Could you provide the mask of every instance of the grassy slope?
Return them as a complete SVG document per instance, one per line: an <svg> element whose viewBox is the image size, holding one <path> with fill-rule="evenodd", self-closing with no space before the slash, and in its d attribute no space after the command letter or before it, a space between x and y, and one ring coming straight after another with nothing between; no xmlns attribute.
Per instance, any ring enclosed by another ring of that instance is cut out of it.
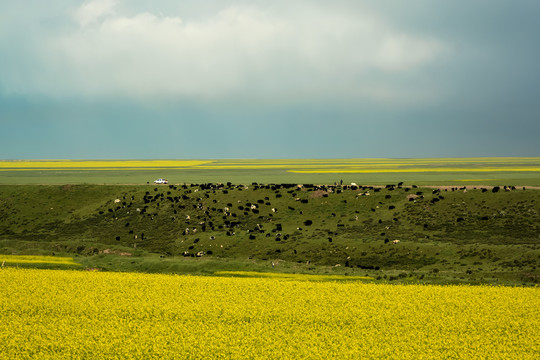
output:
<svg viewBox="0 0 540 360"><path fill-rule="evenodd" d="M393 189L371 190L334 189L331 193L310 188L230 187L203 189L197 187L84 185L44 186L19 185L15 186L0 186L0 253L10 254L75 255L75 259L86 266L110 270L158 272L209 273L220 270L268 271L368 275L383 281L478 282L517 284L534 284L540 280L540 190L520 190L494 192L477 189L443 191L433 195L432 189L407 187ZM407 195L423 192L415 201L408 201ZM200 251L213 253L199 258L194 256ZM250 209L249 203L258 205L257 213ZM368 190L370 196L357 196ZM311 219L312 225L304 224Z"/></svg>

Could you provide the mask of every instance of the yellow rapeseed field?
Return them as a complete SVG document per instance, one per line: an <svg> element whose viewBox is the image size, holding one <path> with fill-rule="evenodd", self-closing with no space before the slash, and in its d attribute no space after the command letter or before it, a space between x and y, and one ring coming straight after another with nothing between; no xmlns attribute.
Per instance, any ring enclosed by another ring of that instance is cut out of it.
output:
<svg viewBox="0 0 540 360"><path fill-rule="evenodd" d="M0 171L38 170L42 171L53 170L135 170L178 169L220 170L248 170L281 169L297 173L372 173L405 172L495 172L501 171L508 172L540 172L540 157L496 157L484 158L452 158L398 159L252 159L212 160L20 160L14 161L0 160Z"/></svg>
<svg viewBox="0 0 540 360"><path fill-rule="evenodd" d="M432 172L501 172L540 172L540 167L484 167L480 168L458 167L423 167L403 168L393 167L395 168L387 167L368 167L364 168L323 168L303 170L289 170L289 172L310 174L311 173L388 173L392 172L403 173Z"/></svg>
<svg viewBox="0 0 540 360"><path fill-rule="evenodd" d="M458 286L385 285L356 282L324 282L285 280L269 278L238 278L158 275L51 270L14 269L0 267L0 358L5 359L341 359L538 359L540 355L540 288L525 288Z"/></svg>
<svg viewBox="0 0 540 360"><path fill-rule="evenodd" d="M0 160L0 170L65 170L74 169L97 170L138 169L182 168L187 168L211 162L204 160L24 160L12 161Z"/></svg>
<svg viewBox="0 0 540 360"><path fill-rule="evenodd" d="M68 257L44 256L28 255L4 255L0 254L0 263L2 264L15 266L19 264L23 265L26 264L39 264L62 265L70 265L81 266L77 263L72 258Z"/></svg>

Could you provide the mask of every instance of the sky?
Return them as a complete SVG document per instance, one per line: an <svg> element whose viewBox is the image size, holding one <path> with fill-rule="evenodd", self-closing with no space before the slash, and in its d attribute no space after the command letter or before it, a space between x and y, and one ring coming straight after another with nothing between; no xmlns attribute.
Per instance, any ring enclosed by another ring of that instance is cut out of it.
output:
<svg viewBox="0 0 540 360"><path fill-rule="evenodd" d="M0 6L0 159L180 159L259 158L386 158L506 156L540 156L540 2L527 0L381 0L373 1L351 0L244 1L214 0L49 0L1 1Z"/></svg>

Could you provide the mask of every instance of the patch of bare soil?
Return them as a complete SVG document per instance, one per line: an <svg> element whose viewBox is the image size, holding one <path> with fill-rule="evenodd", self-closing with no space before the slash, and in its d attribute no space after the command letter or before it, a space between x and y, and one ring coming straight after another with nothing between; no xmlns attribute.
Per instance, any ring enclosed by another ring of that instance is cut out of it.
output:
<svg viewBox="0 0 540 360"><path fill-rule="evenodd" d="M436 189L445 190L451 190L452 188L457 189L464 189L471 190L475 188L478 189L484 188L490 190L494 188L496 186L490 185L478 185L474 184L476 185L453 185L455 186L449 185L444 186L436 185L423 185L418 187L420 187ZM540 187L536 186L515 186L516 190L522 190L523 188L532 190L536 190L540 189ZM504 185L500 186L498 186L502 188L501 189L505 186Z"/></svg>
<svg viewBox="0 0 540 360"><path fill-rule="evenodd" d="M96 272L97 271L101 271L101 268L96 268L88 267L90 268L85 268L85 271L92 271Z"/></svg>
<svg viewBox="0 0 540 360"><path fill-rule="evenodd" d="M126 252L121 252L114 250L108 249L106 249L98 252L101 254L116 254L120 256L132 256L132 253Z"/></svg>
<svg viewBox="0 0 540 360"><path fill-rule="evenodd" d="M319 198L323 197L324 194L328 194L328 192L323 190L315 190L317 191L313 191L310 195L311 198Z"/></svg>

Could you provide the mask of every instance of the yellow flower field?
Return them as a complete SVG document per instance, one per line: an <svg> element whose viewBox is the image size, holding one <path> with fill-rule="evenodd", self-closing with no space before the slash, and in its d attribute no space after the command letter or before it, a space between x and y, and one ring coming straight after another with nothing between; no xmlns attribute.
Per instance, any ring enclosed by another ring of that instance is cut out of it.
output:
<svg viewBox="0 0 540 360"><path fill-rule="evenodd" d="M72 258L68 257L44 256L24 255L4 255L0 254L0 263L9 265L28 264L40 264L63 265L70 265L81 266L77 263Z"/></svg>
<svg viewBox="0 0 540 360"><path fill-rule="evenodd" d="M12 161L0 160L0 170L62 170L77 169L96 170L111 169L115 170L120 169L155 169L172 167L173 168L186 168L204 164L211 161L199 160L22 160Z"/></svg>
<svg viewBox="0 0 540 360"><path fill-rule="evenodd" d="M20 160L14 161L0 160L0 171L43 170L135 170L178 169L219 170L282 169L297 173L347 173L422 172L426 171L439 172L487 172L508 171L519 172L523 171L532 172L540 172L540 157L499 157L487 158L441 158L411 159L253 159L211 160Z"/></svg>
<svg viewBox="0 0 540 360"><path fill-rule="evenodd" d="M451 358L474 359L537 359L540 355L540 290L536 288L485 287L467 286L380 285L357 282L326 282L283 280L271 278L241 278L182 276L0 268L0 354L2 359L320 359L338 358L359 359L436 359Z"/></svg>
<svg viewBox="0 0 540 360"><path fill-rule="evenodd" d="M402 168L394 167L396 168L384 167L369 167L365 168L323 168L304 170L289 170L290 172L297 173L311 174L316 173L387 173L391 172L404 173L431 172L540 172L540 167L485 167L479 168L457 167L424 167Z"/></svg>

